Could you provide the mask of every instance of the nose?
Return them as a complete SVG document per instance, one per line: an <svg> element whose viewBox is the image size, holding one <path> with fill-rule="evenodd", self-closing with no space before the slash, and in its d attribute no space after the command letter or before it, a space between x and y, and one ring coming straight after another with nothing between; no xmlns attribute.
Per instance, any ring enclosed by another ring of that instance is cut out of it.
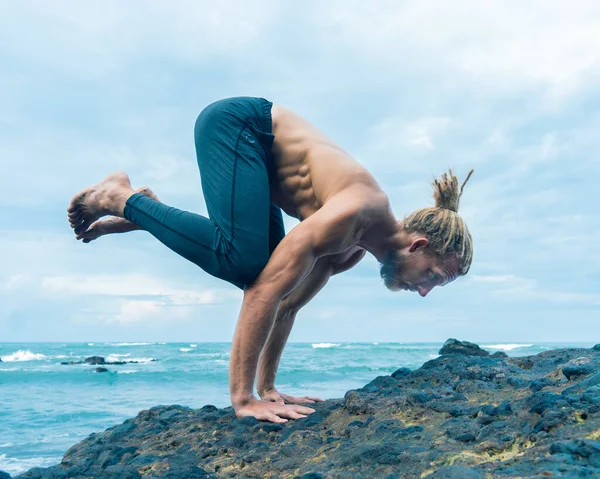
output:
<svg viewBox="0 0 600 479"><path fill-rule="evenodd" d="M426 297L428 293L432 290L434 286L425 287L423 286L418 286L418 292L421 297Z"/></svg>

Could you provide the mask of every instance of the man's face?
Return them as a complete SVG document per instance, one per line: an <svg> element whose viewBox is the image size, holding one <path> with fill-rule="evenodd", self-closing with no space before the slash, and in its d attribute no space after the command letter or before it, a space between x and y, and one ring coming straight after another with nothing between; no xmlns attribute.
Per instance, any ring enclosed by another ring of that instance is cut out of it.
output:
<svg viewBox="0 0 600 479"><path fill-rule="evenodd" d="M392 251L380 266L380 274L386 287L392 291L404 290L417 292L424 298L435 286L443 286L451 282L458 277L458 259L454 257L443 260L436 254L429 251L426 247L413 250Z"/></svg>

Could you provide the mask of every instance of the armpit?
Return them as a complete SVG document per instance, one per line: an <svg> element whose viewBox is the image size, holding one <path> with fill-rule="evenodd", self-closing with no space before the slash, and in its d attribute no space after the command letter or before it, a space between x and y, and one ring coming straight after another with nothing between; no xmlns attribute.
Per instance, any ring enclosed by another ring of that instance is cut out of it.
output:
<svg viewBox="0 0 600 479"><path fill-rule="evenodd" d="M332 275L338 274L342 272L346 271L352 268L358 264L366 254L366 250L361 248L356 251L352 253L349 257L343 258L339 258L335 256L329 261L332 267Z"/></svg>

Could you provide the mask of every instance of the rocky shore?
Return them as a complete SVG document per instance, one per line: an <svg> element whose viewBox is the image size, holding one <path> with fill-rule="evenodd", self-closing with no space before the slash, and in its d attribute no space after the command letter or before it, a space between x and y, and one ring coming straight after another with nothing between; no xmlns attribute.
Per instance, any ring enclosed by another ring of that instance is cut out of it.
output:
<svg viewBox="0 0 600 479"><path fill-rule="evenodd" d="M403 367L390 375L377 377L361 389L348 391L343 399L333 399L313 406L317 411L304 419L283 424L260 422L252 418L237 419L231 407L222 409L208 405L196 410L176 405L155 407L101 433L91 435L68 451L60 464L46 469L34 468L18 478L186 478L297 478L308 479L331 478L399 478L456 479L497 478L600 478L600 344L590 349L558 349L527 357L509 358L502 354L491 355L472 343L448 340L437 357L413 371Z"/></svg>

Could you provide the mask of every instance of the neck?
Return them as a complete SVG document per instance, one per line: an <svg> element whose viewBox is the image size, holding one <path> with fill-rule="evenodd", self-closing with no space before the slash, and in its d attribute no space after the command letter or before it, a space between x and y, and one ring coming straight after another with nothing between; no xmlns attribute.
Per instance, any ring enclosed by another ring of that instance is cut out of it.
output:
<svg viewBox="0 0 600 479"><path fill-rule="evenodd" d="M409 235L403 228L402 223L398 222L393 229L386 230L376 227L367 230L358 244L372 254L382 264L391 251L401 249L410 244Z"/></svg>

